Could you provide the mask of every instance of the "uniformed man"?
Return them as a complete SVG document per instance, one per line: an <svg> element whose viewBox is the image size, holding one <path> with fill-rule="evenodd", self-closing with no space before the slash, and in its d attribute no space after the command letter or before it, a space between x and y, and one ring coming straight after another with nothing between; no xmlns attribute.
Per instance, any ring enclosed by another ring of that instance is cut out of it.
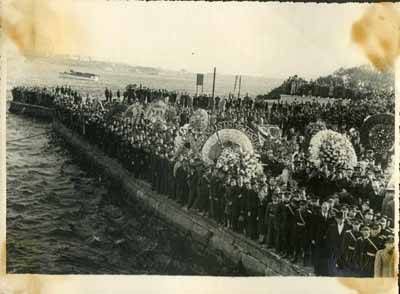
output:
<svg viewBox="0 0 400 294"><path fill-rule="evenodd" d="M372 209L367 209L364 213L364 223L369 226L370 225L372 225L373 219L374 217L374 213Z"/></svg>
<svg viewBox="0 0 400 294"><path fill-rule="evenodd" d="M294 233L293 236L292 243L294 246L294 254L292 262L295 263L297 262L299 257L300 257L304 265L306 262L305 257L306 248L306 244L308 236L308 231L310 224L311 216L312 212L307 208L307 200L303 199L299 201L299 208L295 212L295 220L296 220Z"/></svg>
<svg viewBox="0 0 400 294"><path fill-rule="evenodd" d="M218 211L218 183L218 169L214 168L211 175L210 180L210 196L209 201L210 207L209 209L211 218L215 220L219 219L217 215Z"/></svg>
<svg viewBox="0 0 400 294"><path fill-rule="evenodd" d="M294 249L294 245L291 241L295 232L296 224L296 216L295 212L297 208L298 204L298 199L291 196L290 192L285 192L289 195L288 197L290 200L285 206L283 222L284 223L282 227L283 228L283 236L284 252L283 256L288 258L293 257Z"/></svg>
<svg viewBox="0 0 400 294"><path fill-rule="evenodd" d="M189 173L188 183L189 187L189 194L187 206L189 210L193 205L198 196L197 194L198 190L197 188L200 177L199 170L196 166L192 166Z"/></svg>
<svg viewBox="0 0 400 294"><path fill-rule="evenodd" d="M365 225L361 231L362 233L362 238L359 243L358 251L359 257L359 263L360 275L363 277L373 277L374 273L374 266L375 258L376 254L379 249L377 245L370 237L370 228L366 226Z"/></svg>
<svg viewBox="0 0 400 294"><path fill-rule="evenodd" d="M197 194L198 196L193 205L193 208L198 210L201 215L208 213L209 202L210 190L210 185L209 172L207 168L203 166L202 168L201 175L200 175L197 187Z"/></svg>
<svg viewBox="0 0 400 294"><path fill-rule="evenodd" d="M261 244L265 242L266 227L265 218L267 204L270 200L269 191L269 187L265 179L261 188L258 194L259 203L257 211L257 220L258 224L257 229L259 236L258 242Z"/></svg>
<svg viewBox="0 0 400 294"><path fill-rule="evenodd" d="M183 206L187 203L187 197L189 189L187 179L187 173L184 161L183 156L180 157L181 160L180 165L176 166L176 188L175 192L176 198L179 204Z"/></svg>
<svg viewBox="0 0 400 294"><path fill-rule="evenodd" d="M256 182L254 180L254 182L246 184L246 199L247 219L247 223L246 232L248 237L252 239L257 239L258 235L257 226L257 221L258 209L260 201L259 202L258 194L256 191L258 190L258 186Z"/></svg>
<svg viewBox="0 0 400 294"><path fill-rule="evenodd" d="M225 226L228 228L232 228L233 220L233 198L235 197L236 185L237 187L236 179L232 179L227 183L228 185L225 190L225 196L224 194L225 200L225 207L224 211L225 217Z"/></svg>
<svg viewBox="0 0 400 294"><path fill-rule="evenodd" d="M352 223L352 228L346 231L344 237L343 245L344 251L342 256L339 262L343 270L345 276L355 276L357 268L357 253L356 251L357 241L361 236L360 230L361 220L355 219Z"/></svg>
<svg viewBox="0 0 400 294"><path fill-rule="evenodd" d="M239 177L237 183L237 190L235 193L235 197L233 197L232 202L233 200L232 207L232 216L233 214L232 224L233 230L243 234L246 226L246 200L245 196L246 194L246 190L244 186L243 179L242 177Z"/></svg>
<svg viewBox="0 0 400 294"><path fill-rule="evenodd" d="M266 210L265 217L266 230L265 234L266 236L265 243L269 248L275 247L276 243L275 245L274 239L278 234L279 228L279 224L276 219L278 207L279 205L279 197L280 196L275 193L273 193L272 198L272 202L268 203Z"/></svg>

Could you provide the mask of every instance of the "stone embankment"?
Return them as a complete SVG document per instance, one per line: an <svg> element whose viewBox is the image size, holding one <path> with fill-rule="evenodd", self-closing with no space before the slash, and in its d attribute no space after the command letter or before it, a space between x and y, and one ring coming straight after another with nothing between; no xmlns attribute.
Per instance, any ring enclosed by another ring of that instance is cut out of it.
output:
<svg viewBox="0 0 400 294"><path fill-rule="evenodd" d="M311 275L311 269L302 267L292 263L269 250L261 246L257 243L241 235L228 230L223 229L213 221L200 216L189 211L185 211L175 202L165 196L155 193L148 184L135 178L115 160L107 156L99 149L91 145L83 138L79 135L74 133L59 122L55 120L53 124L54 131L63 138L68 145L93 166L119 185L126 195L128 204L130 200L141 201L147 208L152 210L167 222L181 230L183 234L190 235L192 241L197 243L195 247L200 247L203 249L217 251L234 263L244 267L249 275L284 276L304 276Z"/></svg>

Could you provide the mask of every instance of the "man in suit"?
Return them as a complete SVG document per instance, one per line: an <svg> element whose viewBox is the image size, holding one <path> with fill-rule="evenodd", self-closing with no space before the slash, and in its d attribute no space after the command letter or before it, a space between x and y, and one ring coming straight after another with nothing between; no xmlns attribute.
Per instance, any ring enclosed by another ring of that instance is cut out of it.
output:
<svg viewBox="0 0 400 294"><path fill-rule="evenodd" d="M344 238L346 230L347 231L351 229L345 222L344 215L342 211L338 211L335 216L335 222L328 227L326 241L327 239L327 246L329 259L329 263L328 274L331 276L339 276L341 273L340 269L342 268L340 261L344 253Z"/></svg>
<svg viewBox="0 0 400 294"><path fill-rule="evenodd" d="M327 246L326 242L327 232L329 226L333 221L329 214L329 208L330 206L328 202L323 202L321 206L321 210L318 214L313 216L313 225L311 229L312 243L314 245L313 260L314 269L317 276L328 276L328 262L329 256L327 250Z"/></svg>

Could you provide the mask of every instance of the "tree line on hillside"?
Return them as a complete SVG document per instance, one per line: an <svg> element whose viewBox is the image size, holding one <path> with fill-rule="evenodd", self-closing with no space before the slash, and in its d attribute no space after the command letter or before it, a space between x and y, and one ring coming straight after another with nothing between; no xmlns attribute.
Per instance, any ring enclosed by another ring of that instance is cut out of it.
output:
<svg viewBox="0 0 400 294"><path fill-rule="evenodd" d="M361 66L346 69L342 67L330 75L307 81L303 78L296 75L291 76L287 79L279 86L273 89L268 94L256 96L259 99L279 99L282 94L301 96L310 96L326 98L339 98L355 100L359 99L370 98L380 95L392 96L394 92L394 76L393 72L387 72L383 73L372 69L368 66Z"/></svg>

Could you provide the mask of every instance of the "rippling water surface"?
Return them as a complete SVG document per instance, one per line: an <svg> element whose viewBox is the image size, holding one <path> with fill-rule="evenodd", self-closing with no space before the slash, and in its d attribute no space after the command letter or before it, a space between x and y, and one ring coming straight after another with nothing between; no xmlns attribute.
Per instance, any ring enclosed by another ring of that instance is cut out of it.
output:
<svg viewBox="0 0 400 294"><path fill-rule="evenodd" d="M190 240L184 238L173 228L165 224L150 212L143 209L139 203L129 206L119 203L120 192L109 183L84 168L77 155L69 152L61 141L52 135L50 124L7 113L7 269L8 273L91 274L147 274L240 275L237 269L219 256L214 256L207 252L200 253L191 249ZM22 140L18 139L40 134L49 131L45 134Z"/></svg>

